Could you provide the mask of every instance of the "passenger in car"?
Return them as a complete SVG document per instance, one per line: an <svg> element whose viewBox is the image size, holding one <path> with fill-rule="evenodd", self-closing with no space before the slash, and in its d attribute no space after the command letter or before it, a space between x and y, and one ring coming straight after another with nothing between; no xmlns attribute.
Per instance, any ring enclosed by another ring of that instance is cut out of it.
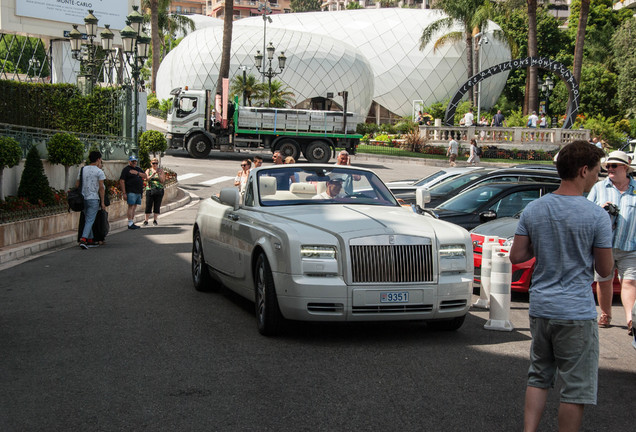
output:
<svg viewBox="0 0 636 432"><path fill-rule="evenodd" d="M346 197L346 194L342 193L342 179L331 179L327 182L326 187L327 187L325 191L321 193L314 196L313 199L328 199L341 198Z"/></svg>

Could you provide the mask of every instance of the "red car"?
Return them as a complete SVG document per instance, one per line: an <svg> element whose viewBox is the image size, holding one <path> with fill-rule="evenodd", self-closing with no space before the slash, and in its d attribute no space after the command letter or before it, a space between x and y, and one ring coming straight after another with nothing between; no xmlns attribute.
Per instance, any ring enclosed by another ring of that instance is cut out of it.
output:
<svg viewBox="0 0 636 432"><path fill-rule="evenodd" d="M471 230L470 234L473 241L474 261L474 286L481 287L481 277L482 245L486 236L498 236L500 245L511 244L519 221L518 217L507 217L494 220L480 225ZM532 259L523 263L512 265L512 281L511 290L518 292L528 292L534 268L535 260L533 257ZM621 290L619 279L615 273L613 288L614 294L619 294ZM596 283L592 284L594 291Z"/></svg>

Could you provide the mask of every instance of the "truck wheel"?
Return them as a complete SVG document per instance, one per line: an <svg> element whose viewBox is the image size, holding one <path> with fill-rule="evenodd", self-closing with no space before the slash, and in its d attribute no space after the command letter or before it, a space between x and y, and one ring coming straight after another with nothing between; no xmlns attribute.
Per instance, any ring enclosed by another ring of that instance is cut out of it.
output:
<svg viewBox="0 0 636 432"><path fill-rule="evenodd" d="M195 158L204 158L208 156L211 150L211 145L207 137L203 135L196 135L188 141L187 150L190 155Z"/></svg>
<svg viewBox="0 0 636 432"><path fill-rule="evenodd" d="M326 163L330 160L331 156L331 151L330 147L327 142L321 140L311 141L304 151L305 158L311 163Z"/></svg>
<svg viewBox="0 0 636 432"><path fill-rule="evenodd" d="M276 144L275 149L279 151L284 159L289 156L293 157L296 162L300 154L300 150L298 145L295 140L289 139L283 139Z"/></svg>

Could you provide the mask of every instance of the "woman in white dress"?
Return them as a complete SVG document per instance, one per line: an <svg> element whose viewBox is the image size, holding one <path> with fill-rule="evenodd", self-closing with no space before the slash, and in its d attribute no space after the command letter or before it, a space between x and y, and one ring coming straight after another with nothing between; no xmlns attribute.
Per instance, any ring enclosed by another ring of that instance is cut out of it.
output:
<svg viewBox="0 0 636 432"><path fill-rule="evenodd" d="M234 185L239 188L239 192L243 194L245 187L250 172L251 166L251 161L248 159L246 159L241 162L241 168L238 172L234 182Z"/></svg>

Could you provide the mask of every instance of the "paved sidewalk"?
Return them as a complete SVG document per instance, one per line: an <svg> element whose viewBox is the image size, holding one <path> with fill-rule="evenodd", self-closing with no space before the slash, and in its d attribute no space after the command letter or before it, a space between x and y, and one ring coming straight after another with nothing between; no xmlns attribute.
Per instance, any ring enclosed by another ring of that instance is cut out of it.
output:
<svg viewBox="0 0 636 432"><path fill-rule="evenodd" d="M25 242L15 244L4 247L0 252L0 271L14 266L37 256L43 253L48 253L77 245L77 231L73 230L45 237L41 239ZM173 201L161 206L161 214L164 214L187 205L192 201L198 201L197 197L193 196L182 189L178 189L177 198ZM110 222L110 233L114 233L127 229L127 219L125 217ZM144 220L144 214L140 213L135 216L135 222L140 222Z"/></svg>

